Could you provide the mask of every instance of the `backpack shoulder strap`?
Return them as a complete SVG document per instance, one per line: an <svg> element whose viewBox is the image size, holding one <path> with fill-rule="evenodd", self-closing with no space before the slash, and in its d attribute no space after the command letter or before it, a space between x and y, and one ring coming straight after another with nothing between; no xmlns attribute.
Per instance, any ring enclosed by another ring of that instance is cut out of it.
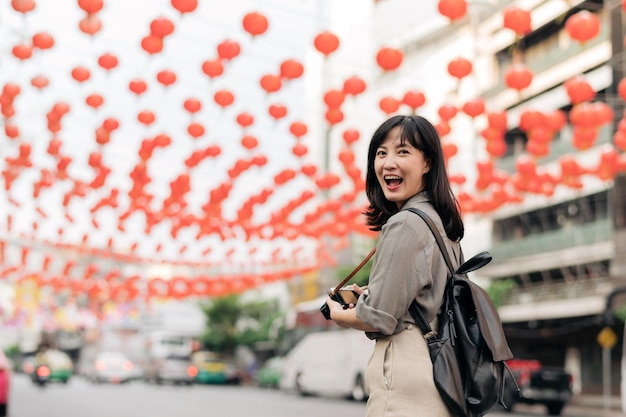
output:
<svg viewBox="0 0 626 417"><path fill-rule="evenodd" d="M453 275L455 271L452 264L449 254L442 237L437 228L435 224L429 216L423 211L419 209L411 207L408 210L420 216L426 223L430 229L432 233L435 238L441 252L444 258L451 275Z"/></svg>
<svg viewBox="0 0 626 417"><path fill-rule="evenodd" d="M420 216L425 222L431 231L436 240L440 250L444 258L451 275L454 275L454 269L444 242L436 226L430 217L424 212L416 208L408 208L408 210ZM417 325L425 336L429 334L433 331L430 325L427 321L423 313L414 299L409 308L409 312Z"/></svg>

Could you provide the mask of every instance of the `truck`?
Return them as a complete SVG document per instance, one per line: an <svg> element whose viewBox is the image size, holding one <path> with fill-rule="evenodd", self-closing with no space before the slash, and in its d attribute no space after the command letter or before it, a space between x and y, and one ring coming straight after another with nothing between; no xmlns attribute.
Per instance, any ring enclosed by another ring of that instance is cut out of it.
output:
<svg viewBox="0 0 626 417"><path fill-rule="evenodd" d="M504 373L510 378L515 378L516 383L520 390L518 395L515 391L516 387L511 380L505 382L506 391L504 401L511 412L515 403L536 404L542 404L546 406L549 415L560 415L565 406L571 398L573 393L572 388L573 376L562 367L552 366L543 366L539 360L533 359L514 359L506 362L512 374Z"/></svg>

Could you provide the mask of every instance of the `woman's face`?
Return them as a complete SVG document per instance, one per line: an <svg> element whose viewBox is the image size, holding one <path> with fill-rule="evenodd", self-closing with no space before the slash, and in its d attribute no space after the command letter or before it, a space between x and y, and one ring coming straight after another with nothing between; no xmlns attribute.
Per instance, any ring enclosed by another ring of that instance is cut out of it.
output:
<svg viewBox="0 0 626 417"><path fill-rule="evenodd" d="M425 161L423 153L406 141L402 145L401 136L401 126L396 126L390 131L377 150L374 162L374 167L377 178L385 196L388 200L396 203L399 209L410 198L424 189L423 176L429 169L428 163Z"/></svg>

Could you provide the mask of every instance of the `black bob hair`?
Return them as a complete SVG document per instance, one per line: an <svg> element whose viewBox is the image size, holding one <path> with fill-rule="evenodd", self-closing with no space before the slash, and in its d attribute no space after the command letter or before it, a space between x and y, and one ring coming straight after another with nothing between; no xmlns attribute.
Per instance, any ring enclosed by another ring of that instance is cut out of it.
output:
<svg viewBox="0 0 626 417"><path fill-rule="evenodd" d="M370 230L379 231L389 218L398 211L397 204L386 199L376 176L374 165L377 150L392 129L399 126L401 130L401 141L409 144L421 151L429 165L429 170L424 176L425 189L428 193L430 201L442 220L447 236L454 241L461 240L465 232L458 202L451 189L449 180L447 175L441 142L435 127L426 118L415 115L396 115L388 119L380 125L374 133L369 144L365 190L370 204L365 213Z"/></svg>

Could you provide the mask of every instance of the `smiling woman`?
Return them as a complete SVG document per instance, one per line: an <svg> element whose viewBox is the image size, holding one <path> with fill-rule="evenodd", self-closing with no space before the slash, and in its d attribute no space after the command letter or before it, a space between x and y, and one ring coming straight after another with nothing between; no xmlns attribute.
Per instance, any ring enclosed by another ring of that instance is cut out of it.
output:
<svg viewBox="0 0 626 417"><path fill-rule="evenodd" d="M418 208L428 213L444 237L449 252L454 254L455 268L461 264L460 241L464 233L464 226L456 199L451 189L446 170L441 142L434 126L426 119L420 116L397 115L389 118L376 129L369 144L366 181L366 191L370 204L367 212L369 228L382 231L376 249L376 255L367 286L352 285L347 288L359 294L358 301L347 308L327 297L326 302L330 310L329 318L342 327L364 331L369 338L376 341L365 375L365 384L369 391L367 416L385 416L391 405L402 415L424 414L446 417L450 414L434 383L431 360L425 338L409 312L409 306L416 302L429 323L434 320L441 305L448 276L448 270L428 226L420 219L407 213L409 208Z"/></svg>

